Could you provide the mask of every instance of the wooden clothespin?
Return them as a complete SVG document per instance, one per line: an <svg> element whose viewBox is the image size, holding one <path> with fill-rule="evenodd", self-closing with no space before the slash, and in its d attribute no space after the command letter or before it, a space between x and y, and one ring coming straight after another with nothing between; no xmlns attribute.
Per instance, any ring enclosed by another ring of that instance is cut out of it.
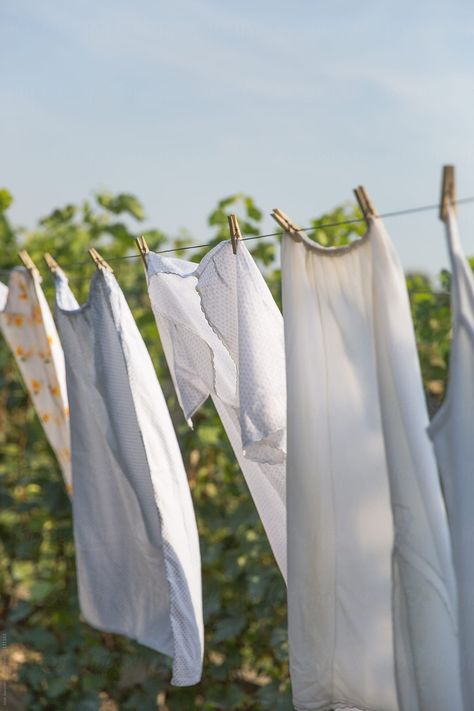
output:
<svg viewBox="0 0 474 711"><path fill-rule="evenodd" d="M113 274L113 269L103 258L97 251L95 248L92 247L88 249L89 255L99 270L105 270L109 271Z"/></svg>
<svg viewBox="0 0 474 711"><path fill-rule="evenodd" d="M287 215L277 208L272 211L271 215L276 222L280 225L284 231L293 236L299 237L300 228L293 223Z"/></svg>
<svg viewBox="0 0 474 711"><path fill-rule="evenodd" d="M59 266L55 259L54 259L50 253L45 253L43 256L44 260L46 263L48 267L53 274L56 273L59 268Z"/></svg>
<svg viewBox="0 0 474 711"><path fill-rule="evenodd" d="M228 217L228 221L230 233L233 252L234 254L238 254L237 253L238 240L242 240L242 236L237 218L235 214L229 214Z"/></svg>
<svg viewBox="0 0 474 711"><path fill-rule="evenodd" d="M135 241L143 261L146 271L147 267L147 255L150 251L146 241L143 235L136 238Z"/></svg>
<svg viewBox="0 0 474 711"><path fill-rule="evenodd" d="M453 165L452 165L446 165L443 167L441 197L440 200L440 211L439 216L442 221L446 221L447 217L447 212L448 206L451 206L455 212L457 211L456 200L455 168Z"/></svg>
<svg viewBox="0 0 474 711"><path fill-rule="evenodd" d="M363 186L358 186L354 191L354 193L365 220L369 225L369 219L373 217L377 216L377 212L366 191Z"/></svg>
<svg viewBox="0 0 474 711"><path fill-rule="evenodd" d="M39 275L39 271L30 256L26 250L22 250L17 254L23 264L26 268L31 274L35 273Z"/></svg>

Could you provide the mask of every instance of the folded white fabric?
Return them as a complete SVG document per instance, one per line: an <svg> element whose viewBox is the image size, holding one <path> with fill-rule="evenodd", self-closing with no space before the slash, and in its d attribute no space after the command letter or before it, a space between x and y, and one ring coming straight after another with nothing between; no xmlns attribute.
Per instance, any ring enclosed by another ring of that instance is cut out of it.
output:
<svg viewBox="0 0 474 711"><path fill-rule="evenodd" d="M173 685L191 685L200 681L203 655L203 632L199 543L191 496L180 452L167 407L148 352L121 290L112 273L100 270L93 277L87 302L79 308L62 271L56 274L56 317L64 348L71 415L74 535L81 611L87 622L97 628L126 635L156 650L173 657Z"/></svg>
<svg viewBox="0 0 474 711"><path fill-rule="evenodd" d="M449 206L446 223L447 239L452 272L451 283L452 343L449 364L447 392L444 402L430 424L429 433L434 442L436 455L442 478L451 534L452 547L457 580L459 628L464 699L466 709L474 709L474 517L473 513L474 493L474 439L473 434L474 412L474 277L470 266L465 257L461 246L455 212Z"/></svg>
<svg viewBox="0 0 474 711"><path fill-rule="evenodd" d="M239 244L237 255L233 254L230 242L224 241L209 252L200 264L150 253L147 258L150 299L160 333L162 343L181 406L188 421L203 402L211 396L224 426L250 490L280 569L286 580L286 512L285 491L286 461L286 405L283 326L281 315L263 278L244 244Z"/></svg>
<svg viewBox="0 0 474 711"><path fill-rule="evenodd" d="M403 271L380 219L375 219L364 237L348 247L323 249L301 233L298 237L283 235L282 268L288 403L288 470L292 473L287 482L289 640L290 664L294 703L298 710L360 709L366 711L443 711L462 708L453 571L445 512L432 448L425 430L428 421Z"/></svg>
<svg viewBox="0 0 474 711"><path fill-rule="evenodd" d="M68 400L66 386L64 356L52 315L41 287L41 277L37 271L29 271L22 266L11 271L8 287L0 282L0 328L14 356L47 438L59 462L68 493L71 494L71 463Z"/></svg>

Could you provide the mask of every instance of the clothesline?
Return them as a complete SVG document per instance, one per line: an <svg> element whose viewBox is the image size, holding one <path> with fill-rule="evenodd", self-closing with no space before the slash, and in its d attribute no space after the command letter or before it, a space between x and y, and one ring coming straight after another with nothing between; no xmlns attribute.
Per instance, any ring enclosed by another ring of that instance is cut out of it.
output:
<svg viewBox="0 0 474 711"><path fill-rule="evenodd" d="M375 219L369 226L372 250L354 269L343 259L305 260L301 245L287 239L282 252L285 321L255 260L245 247L234 256L228 239L200 246L213 249L200 264L169 258L158 259L145 284L162 346L179 405L188 424L210 395L248 487L288 590L290 670L295 708L349 706L353 708L473 709L473 703L463 704L465 660L473 659L473 639L459 636L471 619L469 584L473 571L469 545L474 533L469 512L451 507L472 498L472 482L464 476L464 463L474 459L469 426L474 412L468 375L460 379L453 367L469 375L473 352L459 349L470 340L455 341L451 352L465 359L449 361L449 379L458 389L442 428L429 428L410 307L406 298L404 273L382 224ZM48 440L57 456L74 508L74 533L80 612L92 627L125 635L154 650L172 656L173 686L192 686L201 679L204 645L200 545L186 468L153 362L119 283L107 269L90 284L87 309L80 308L61 269L56 272L56 325L39 282L23 269L15 272L8 287L0 283L0 328L19 367ZM460 309L472 303L472 274L458 243L456 216L449 203L445 217L454 292L463 296L453 303L453 323L468 324L471 313ZM25 449L15 461L20 484L32 452ZM441 488L436 458L449 463ZM287 440L293 477L286 477ZM325 545L304 547L300 542L320 540ZM329 511L329 516L314 516L315 506ZM433 209L429 205L391 214ZM112 534L120 531L120 546ZM321 594L321 581L330 581Z"/></svg>
<svg viewBox="0 0 474 711"><path fill-rule="evenodd" d="M439 203L403 209L378 214L379 217L383 219L424 212L439 209ZM323 223L317 226L304 227L298 228L302 232L314 232L321 230L365 222L365 217L349 219L348 220ZM212 243L208 243L189 245L161 250L149 250L156 254L164 254L174 252L210 247ZM275 232L257 235L243 236L241 241L246 241L274 237L281 235L281 230ZM136 259L141 257L139 253L122 256L108 257L107 262L114 262L131 259ZM69 263L60 265L62 268L67 269L90 264L90 260L84 260L79 262ZM462 198L453 201L457 205L474 203L474 196ZM0 273L9 273L11 270L0 269Z"/></svg>
<svg viewBox="0 0 474 711"><path fill-rule="evenodd" d="M323 223L316 227L312 226L298 228L303 232L315 232L319 230L365 222L365 218L361 217L343 221L337 221L330 223ZM380 214L380 218L388 218L421 212L439 209L439 203L429 205L403 209ZM185 251L191 249L196 249L210 247L210 243L204 243L202 244L190 245L179 247L175 247L162 250L149 250L157 254L162 254L179 251ZM246 241L274 237L281 235L281 229L275 232L241 237L242 241ZM109 257L106 261L118 261L128 259L135 259L141 257L140 253L118 257ZM456 204L474 203L474 196L456 200ZM65 265L67 268L90 263L88 261Z"/></svg>

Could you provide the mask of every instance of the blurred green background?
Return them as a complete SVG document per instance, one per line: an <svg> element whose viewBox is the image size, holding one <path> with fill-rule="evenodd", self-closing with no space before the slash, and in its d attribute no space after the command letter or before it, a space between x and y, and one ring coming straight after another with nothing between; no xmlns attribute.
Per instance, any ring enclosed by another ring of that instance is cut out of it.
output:
<svg viewBox="0 0 474 711"><path fill-rule="evenodd" d="M189 234L173 239L159 230L139 230L145 211L137 198L128 194L97 194L80 205L65 205L39 221L33 232L14 228L7 215L12 198L7 190L0 190L0 241L2 248L0 279L7 284L9 268L18 265L18 248L25 247L41 270L46 297L53 305L53 281L41 257L49 250L69 276L72 288L80 302L86 298L89 280L95 268L86 251L93 244L111 263L151 354L173 418L192 491L200 535L202 562L205 629L205 656L202 683L189 689L170 687L170 660L123 637L96 631L81 620L78 607L70 506L59 470L22 383L13 358L4 341L0 339L0 625L2 652L0 703L11 709L82 711L220 709L281 711L292 708L288 671L285 588L235 458L211 403L206 404L195 418L195 430L188 429L176 399L149 304L141 259L113 260L136 252L134 238L143 233L151 249L178 247L193 242ZM435 282L421 273L407 276L426 393L431 413L439 406L444 394L450 338L449 275L446 271ZM237 213L244 236L260 234L262 214L250 197L238 194L220 201L209 216L210 246L228 238L227 213ZM324 230L322 224L361 217L359 210L349 203L313 220L314 238L326 245L343 244L364 232L364 222ZM278 239L270 238L246 242L281 307ZM176 255L199 261L207 250L197 249Z"/></svg>

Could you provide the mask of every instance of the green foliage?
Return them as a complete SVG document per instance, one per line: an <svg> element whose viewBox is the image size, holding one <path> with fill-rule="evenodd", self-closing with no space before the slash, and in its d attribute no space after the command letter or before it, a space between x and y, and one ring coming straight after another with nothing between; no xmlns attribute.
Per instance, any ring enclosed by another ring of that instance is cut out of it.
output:
<svg viewBox="0 0 474 711"><path fill-rule="evenodd" d="M2 269L16 265L18 246L25 246L43 273L45 294L53 302L53 280L42 264L42 254L49 250L68 274L79 301L86 299L89 280L95 268L85 251L92 244L112 264L152 356L176 428L194 500L201 542L206 645L203 681L191 689L170 687L170 660L121 636L98 632L81 621L78 606L70 505L58 469L5 343L0 343L0 572L2 626L9 645L20 644L26 655L18 673L26 692L25 708L68 711L118 708L131 711L161 708L176 711L223 709L285 711L292 708L288 672L285 587L225 433L211 403L206 403L195 418L193 431L185 423L175 396L148 301L141 259L116 259L136 254L134 241L145 212L136 197L101 193L80 205L67 205L42 218L36 229L28 233L12 228L4 212L12 200L7 191L0 191L0 230L4 259ZM434 408L443 394L449 345L449 297L444 293L449 285L445 274L442 292L436 292L426 276L410 275L408 280L424 378ZM212 238L198 240L215 244L228 237L227 214L236 212L245 238L260 234L262 214L249 196L238 194L220 201L208 219ZM325 246L346 244L364 232L359 211L345 205L311 222L313 238ZM277 241L273 238L245 242L264 272L277 302L281 303ZM152 249L183 247L184 238L169 240L160 230L149 230L143 233ZM202 248L184 255L198 261L208 249ZM350 225L328 228L323 225L353 219Z"/></svg>
<svg viewBox="0 0 474 711"><path fill-rule="evenodd" d="M127 213L138 220L144 220L145 214L142 205L132 194L121 194L114 196L107 193L98 193L96 197L98 204L110 212L116 214Z"/></svg>
<svg viewBox="0 0 474 711"><path fill-rule="evenodd" d="M0 188L0 212L3 212L7 210L10 206L13 201L13 198L9 191L3 188Z"/></svg>
<svg viewBox="0 0 474 711"><path fill-rule="evenodd" d="M352 207L350 204L339 206L329 213L323 214L319 218L311 220L311 226L314 231L310 233L313 239L324 247L337 247L347 245L356 237L360 237L365 233L366 227L361 211L358 207ZM327 227L327 225L335 225L332 227ZM346 223L338 225L334 223Z"/></svg>
<svg viewBox="0 0 474 711"><path fill-rule="evenodd" d="M412 312L423 378L429 411L432 415L442 402L445 393L451 337L451 318L449 290L450 286L450 274L442 271L440 278L441 289L435 289L431 280L423 274L407 274L407 284L410 296Z"/></svg>

